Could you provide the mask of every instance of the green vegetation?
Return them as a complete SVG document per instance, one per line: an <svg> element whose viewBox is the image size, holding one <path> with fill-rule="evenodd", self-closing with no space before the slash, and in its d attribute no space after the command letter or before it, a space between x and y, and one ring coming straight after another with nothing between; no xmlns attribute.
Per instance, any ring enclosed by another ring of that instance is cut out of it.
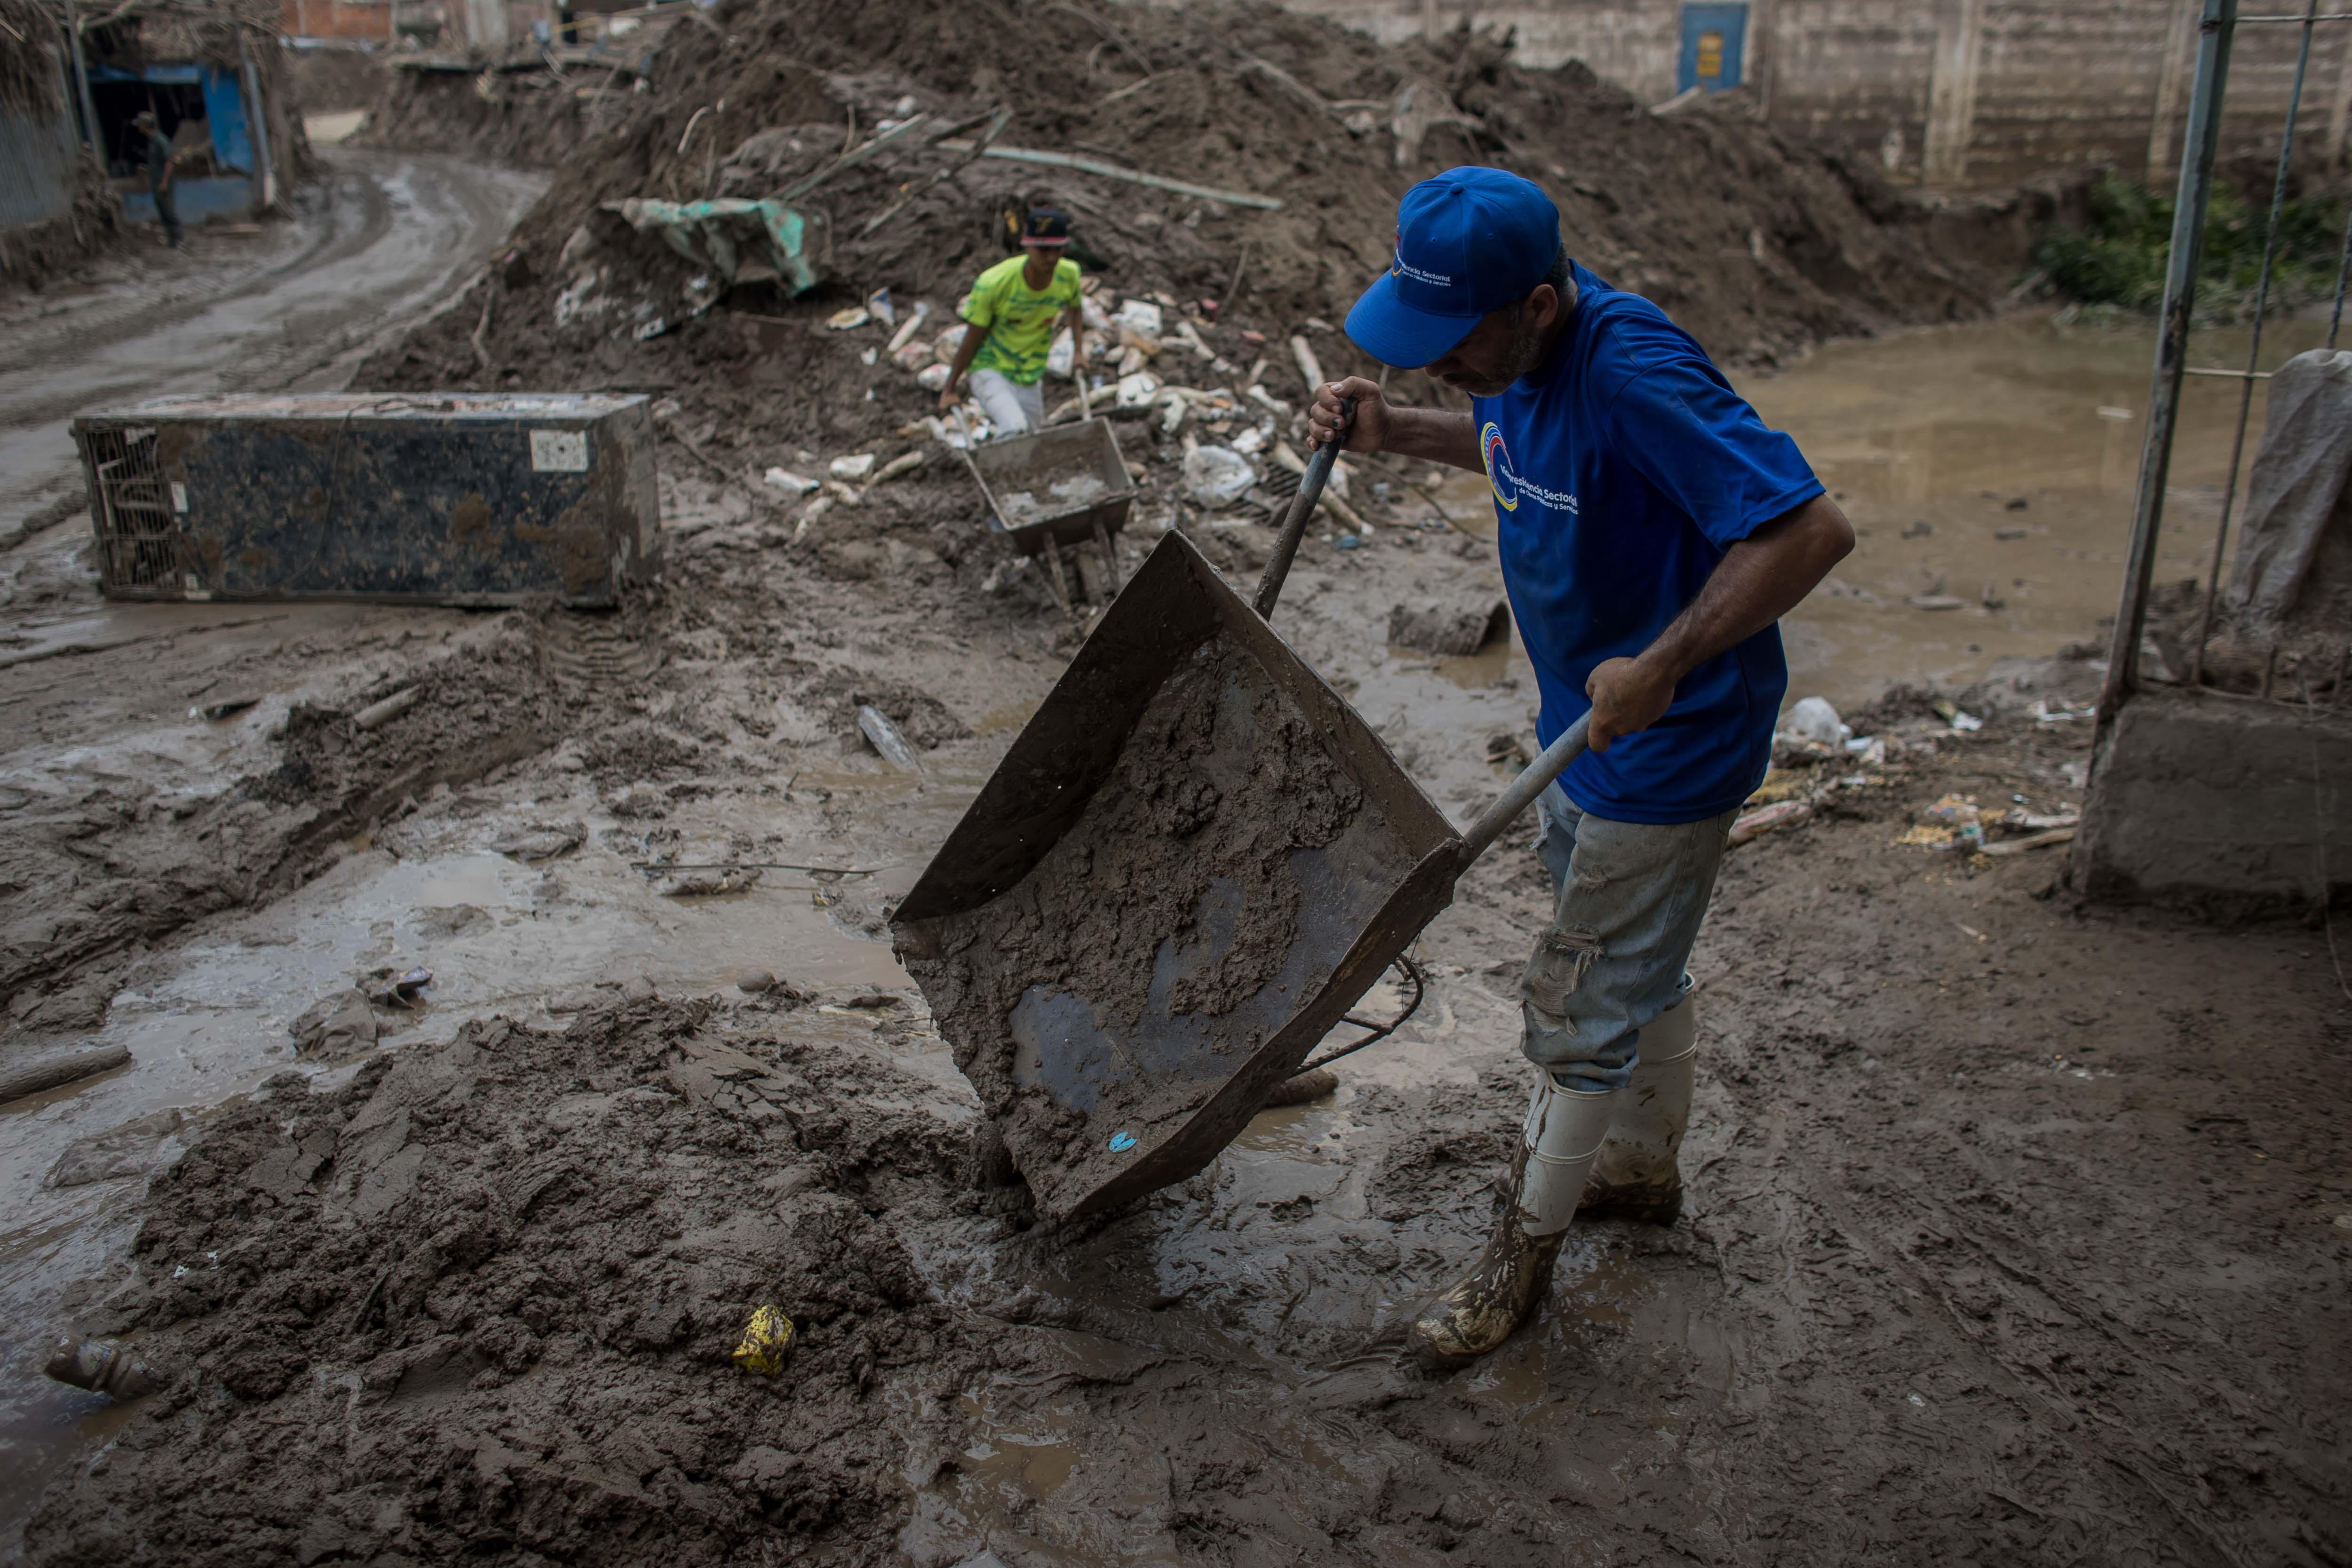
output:
<svg viewBox="0 0 2352 1568"><path fill-rule="evenodd" d="M2053 229L2043 236L2034 250L2035 279L2043 289L2082 303L2153 311L2160 306L2176 203L2110 171L2103 174L2090 193L2090 225L2086 230ZM2196 313L2200 320L2243 320L2253 310L2268 220L2268 189L2255 201L2226 188L2217 188L2208 208ZM2332 294L2343 240L2347 200L2341 193L2327 193L2289 199L2280 210L2279 243L2266 309L2274 314Z"/></svg>

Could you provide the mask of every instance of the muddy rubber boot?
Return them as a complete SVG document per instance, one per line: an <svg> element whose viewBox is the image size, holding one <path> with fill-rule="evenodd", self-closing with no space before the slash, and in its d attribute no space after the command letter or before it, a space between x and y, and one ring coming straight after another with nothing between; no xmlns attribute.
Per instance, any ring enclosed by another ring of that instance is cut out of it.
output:
<svg viewBox="0 0 2352 1568"><path fill-rule="evenodd" d="M1670 1226L1678 1219L1684 1200L1677 1157L1688 1124L1693 1089L1696 1030L1696 1004L1694 996L1661 1015L1642 1031L1640 1063L1627 1083L1613 1125L1588 1178L1580 1212L1586 1218L1622 1218Z"/></svg>
<svg viewBox="0 0 2352 1568"><path fill-rule="evenodd" d="M1558 1087L1549 1073L1539 1076L1522 1137L1515 1148L1506 1203L1488 1243L1468 1273L1423 1310L1411 1330L1413 1348L1423 1360L1438 1366L1457 1365L1484 1355L1499 1346L1524 1320L1546 1289L1587 1176L1610 1125L1619 1092L1588 1093Z"/></svg>

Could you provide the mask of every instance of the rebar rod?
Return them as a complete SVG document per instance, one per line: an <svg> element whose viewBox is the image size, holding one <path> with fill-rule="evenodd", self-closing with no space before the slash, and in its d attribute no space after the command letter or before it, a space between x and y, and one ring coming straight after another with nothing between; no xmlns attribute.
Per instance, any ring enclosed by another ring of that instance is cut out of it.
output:
<svg viewBox="0 0 2352 1568"><path fill-rule="evenodd" d="M2260 353L2264 320L2301 100L2306 78L2317 0L2308 1L2280 147L2258 280L2250 338L2246 380L2242 384L2231 461L2213 545L2213 552L2192 656L2189 684L2192 688L2203 686L2207 644L2210 637L2228 530L2232 516Z"/></svg>
<svg viewBox="0 0 2352 1568"><path fill-rule="evenodd" d="M2216 160L2221 111L2237 12L2237 0L2204 0L2194 82L2182 152L2158 342L2128 551L2106 678L2100 699L2094 764L2116 714L2135 687L2139 645L2144 630L2186 361L2189 327L2203 247L2203 217L2209 201Z"/></svg>

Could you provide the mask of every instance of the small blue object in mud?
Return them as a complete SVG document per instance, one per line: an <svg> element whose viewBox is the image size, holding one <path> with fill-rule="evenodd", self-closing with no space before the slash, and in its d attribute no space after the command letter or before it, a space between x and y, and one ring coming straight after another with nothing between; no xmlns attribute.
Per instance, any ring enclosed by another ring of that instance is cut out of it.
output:
<svg viewBox="0 0 2352 1568"><path fill-rule="evenodd" d="M1131 1131L1120 1131L1110 1138L1108 1145L1109 1151L1115 1153L1127 1152L1136 1146L1137 1139Z"/></svg>

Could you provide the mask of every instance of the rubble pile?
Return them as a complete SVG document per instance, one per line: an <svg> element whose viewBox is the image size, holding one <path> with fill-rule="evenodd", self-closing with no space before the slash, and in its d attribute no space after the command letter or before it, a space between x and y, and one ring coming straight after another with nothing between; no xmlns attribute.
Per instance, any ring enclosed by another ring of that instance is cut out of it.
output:
<svg viewBox="0 0 2352 1568"><path fill-rule="evenodd" d="M1391 47L1260 4L1008 14L988 5L857 6L836 0L728 0L674 26L632 89L600 95L605 124L581 118L577 95L542 93L567 142L552 188L518 231L513 247L461 305L362 370L365 386L629 388L669 394L672 428L693 450L672 462L787 500L760 479L893 433L923 439L951 342L940 340L972 276L1010 251L1006 215L1044 200L1070 210L1095 308L1094 378L1173 463L1188 420L1277 421L1271 437L1291 436L1307 374L1292 338L1325 374L1375 370L1332 325L1388 258L1396 195L1415 180L1465 161L1517 169L1555 196L1572 252L1615 283L1648 293L1726 361L1765 363L1819 339L1980 312L2000 281L1989 268L1947 259L1928 220L1839 163L1725 113L1655 115L1578 65L1539 73L1514 65L1507 44L1466 32ZM799 242L822 281L803 289L756 245L683 246L700 202L773 202L807 220ZM1444 395L1424 378L1402 376L1391 391L1408 401ZM1072 403L1068 383L1055 380L1048 405Z"/></svg>
<svg viewBox="0 0 2352 1568"><path fill-rule="evenodd" d="M889 1215L934 1208L962 1160L970 1111L869 1047L812 1044L786 1020L796 994L726 1009L659 998L640 980L553 1032L498 1022L470 1024L441 1047L370 1058L347 1084L324 1093L291 1072L215 1121L156 1186L125 1278L91 1321L135 1330L154 1396L139 1432L30 1521L26 1560L50 1564L394 1560L772 1562L822 1537L835 1563L886 1563L905 1512L909 1438L953 1434L937 1399L978 1361L965 1326L928 1296Z"/></svg>

